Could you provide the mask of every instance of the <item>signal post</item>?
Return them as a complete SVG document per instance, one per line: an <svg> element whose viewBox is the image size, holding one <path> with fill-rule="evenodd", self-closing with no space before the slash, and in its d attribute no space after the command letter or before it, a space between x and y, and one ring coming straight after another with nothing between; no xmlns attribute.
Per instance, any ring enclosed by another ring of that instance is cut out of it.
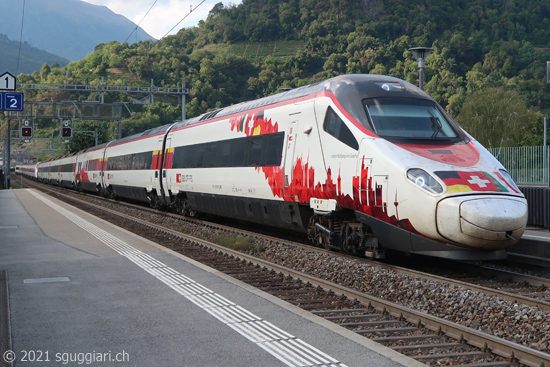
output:
<svg viewBox="0 0 550 367"><path fill-rule="evenodd" d="M16 93L16 78L7 71L0 76L0 95L0 111L23 111L24 98L22 93ZM11 184L10 179L11 158L10 154L11 146L10 138L11 132L11 122L8 116L7 123L7 129L6 133L3 165L4 177L4 188L9 189ZM31 136L32 134L32 128L31 130Z"/></svg>

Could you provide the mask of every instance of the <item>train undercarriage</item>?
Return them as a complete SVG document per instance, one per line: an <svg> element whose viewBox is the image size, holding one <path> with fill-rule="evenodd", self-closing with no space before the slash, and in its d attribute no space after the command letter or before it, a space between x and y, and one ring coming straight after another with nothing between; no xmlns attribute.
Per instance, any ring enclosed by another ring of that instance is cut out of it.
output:
<svg viewBox="0 0 550 367"><path fill-rule="evenodd" d="M310 217L308 229L308 237L312 243L330 250L337 250L359 256L364 256L376 259L383 259L385 256L385 251L379 244L378 240L367 225L359 222L355 219L353 213L345 212L332 212L327 214L315 214Z"/></svg>

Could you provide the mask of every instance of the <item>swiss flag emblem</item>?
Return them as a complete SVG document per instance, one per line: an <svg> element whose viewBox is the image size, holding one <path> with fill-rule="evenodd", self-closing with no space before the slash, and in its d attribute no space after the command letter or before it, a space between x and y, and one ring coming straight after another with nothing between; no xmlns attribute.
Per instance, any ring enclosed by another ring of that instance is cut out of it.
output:
<svg viewBox="0 0 550 367"><path fill-rule="evenodd" d="M176 181L177 183L181 183L182 181L181 176L183 175L179 174L176 174Z"/></svg>

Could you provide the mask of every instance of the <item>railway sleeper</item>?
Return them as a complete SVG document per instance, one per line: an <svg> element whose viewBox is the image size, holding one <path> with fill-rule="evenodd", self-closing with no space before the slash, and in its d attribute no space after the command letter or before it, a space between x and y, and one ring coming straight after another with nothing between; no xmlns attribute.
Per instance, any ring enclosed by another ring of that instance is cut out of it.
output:
<svg viewBox="0 0 550 367"><path fill-rule="evenodd" d="M404 324L404 322L397 320L385 320L383 321L359 322L339 323L340 326L343 326L348 328L351 327L372 326L393 325L400 324Z"/></svg>
<svg viewBox="0 0 550 367"><path fill-rule="evenodd" d="M429 344L421 344L401 346L391 346L390 348L397 351L404 352L402 351L413 350L423 350L440 349L451 348L462 347L467 346L464 344L456 342L452 343Z"/></svg>
<svg viewBox="0 0 550 367"><path fill-rule="evenodd" d="M403 342L406 341L418 341L422 340L439 338L439 336L435 334L414 334L416 335L396 336L392 336L380 337L372 338L372 340L381 343Z"/></svg>
<svg viewBox="0 0 550 367"><path fill-rule="evenodd" d="M443 353L439 354L419 355L410 355L409 357L417 360L424 359L446 359L465 357L482 357L486 358L491 356L491 354L486 352L478 351L471 351L469 352L463 352Z"/></svg>
<svg viewBox="0 0 550 367"><path fill-rule="evenodd" d="M356 333L361 334L369 334L376 333L389 334L402 333L413 332L418 330L418 328L414 327L404 327L400 328L395 328L375 329L371 329L359 330L355 331Z"/></svg>

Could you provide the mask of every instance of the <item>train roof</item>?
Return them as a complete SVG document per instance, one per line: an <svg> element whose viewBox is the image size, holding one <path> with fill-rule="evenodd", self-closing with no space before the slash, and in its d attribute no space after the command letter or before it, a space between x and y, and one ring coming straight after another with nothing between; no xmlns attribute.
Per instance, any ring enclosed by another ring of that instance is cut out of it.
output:
<svg viewBox="0 0 550 367"><path fill-rule="evenodd" d="M230 106L211 111L197 117L192 118L177 122L173 128L183 127L215 118L236 114L253 109L265 107L278 103L287 101L323 92L332 92L340 102L344 104L348 98L350 92L355 94L354 100L360 102L362 99L376 97L381 95L388 96L398 93L401 97L405 94L412 97L432 99L427 94L415 86L407 82L397 78L387 76L367 74L349 74L335 77L305 86L282 92L255 100L243 102ZM398 83L402 88L397 91L386 91L380 87L380 83Z"/></svg>
<svg viewBox="0 0 550 367"><path fill-rule="evenodd" d="M413 85L403 80L388 76L368 74L349 74L339 76L258 99L244 102L211 111L196 117L156 127L143 132L112 141L107 145L115 145L162 133L172 128L180 128L216 118L237 114L254 109L266 107L275 104L325 92L332 92L347 111L358 121L366 120L364 109L361 105L363 99L384 96L395 96L428 99L433 100L425 92ZM385 83L399 85L401 88L385 90L380 86Z"/></svg>

